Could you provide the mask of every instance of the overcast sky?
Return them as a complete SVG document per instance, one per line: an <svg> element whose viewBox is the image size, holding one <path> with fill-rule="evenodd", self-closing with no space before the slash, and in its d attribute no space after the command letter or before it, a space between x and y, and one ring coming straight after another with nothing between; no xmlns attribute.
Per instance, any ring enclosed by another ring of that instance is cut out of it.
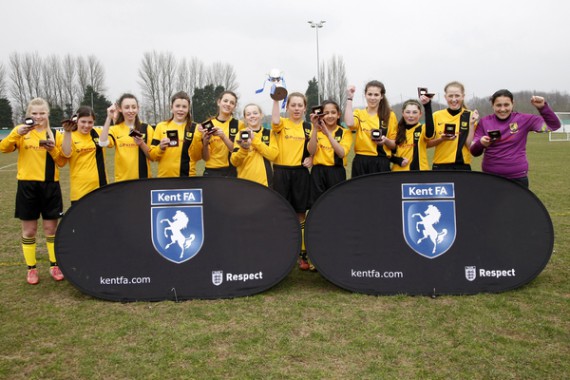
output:
<svg viewBox="0 0 570 380"><path fill-rule="evenodd" d="M43 56L54 54L96 55L105 67L107 96L115 100L123 91L141 95L137 73L144 51L171 51L177 58L198 56L206 65L218 61L233 64L237 74L239 103L259 102L268 114L271 104L268 93L256 95L270 69L276 67L282 69L289 91L305 91L309 80L316 75L316 34L306 21L326 20L325 27L319 30L320 60L326 62L335 54L344 57L349 83L356 84L359 95L367 81L377 79L386 85L389 100L393 103L417 96L416 88L420 85L441 93L446 82L458 80L466 84L467 98L488 96L498 89L570 92L570 2L565 0L531 0L430 1L406 0L382 1L292 0L284 1L262 0L223 1L139 0L52 0L46 1L2 0L0 29L1 42L0 61L8 68L8 55L15 51L23 53L36 52ZM355 103L364 104L361 94Z"/></svg>

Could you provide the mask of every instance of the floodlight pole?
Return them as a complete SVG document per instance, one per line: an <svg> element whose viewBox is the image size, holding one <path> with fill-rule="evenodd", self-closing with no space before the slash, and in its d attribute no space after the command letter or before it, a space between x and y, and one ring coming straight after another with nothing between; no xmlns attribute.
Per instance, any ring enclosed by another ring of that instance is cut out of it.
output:
<svg viewBox="0 0 570 380"><path fill-rule="evenodd" d="M325 22L327 21L319 21L321 22L309 21L307 22L312 26L310 27L315 29L316 33L316 42L317 64L317 94L318 104L322 103L321 102L320 93L320 68L319 51L318 32L319 28L323 27Z"/></svg>

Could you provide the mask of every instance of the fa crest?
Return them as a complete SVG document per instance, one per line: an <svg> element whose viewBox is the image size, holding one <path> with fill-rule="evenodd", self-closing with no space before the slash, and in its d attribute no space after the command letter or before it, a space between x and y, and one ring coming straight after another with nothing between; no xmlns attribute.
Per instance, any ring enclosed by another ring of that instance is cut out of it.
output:
<svg viewBox="0 0 570 380"><path fill-rule="evenodd" d="M201 202L201 191L189 190L152 190L152 203L166 206L151 207L151 230L152 242L157 252L166 259L178 264L182 263L196 256L200 250L204 241L203 218L203 212ZM187 205L198 203L201 205Z"/></svg>
<svg viewBox="0 0 570 380"><path fill-rule="evenodd" d="M213 285L218 286L222 284L223 280L223 271L219 270L220 271L212 271L212 281Z"/></svg>
<svg viewBox="0 0 570 380"><path fill-rule="evenodd" d="M403 232L406 243L417 253L424 257L432 259L441 256L454 244L456 234L454 190L453 184L402 184L403 199L417 199L403 201Z"/></svg>
<svg viewBox="0 0 570 380"><path fill-rule="evenodd" d="M476 267L474 266L466 266L465 269L465 276L467 280L472 282L473 281L476 279Z"/></svg>

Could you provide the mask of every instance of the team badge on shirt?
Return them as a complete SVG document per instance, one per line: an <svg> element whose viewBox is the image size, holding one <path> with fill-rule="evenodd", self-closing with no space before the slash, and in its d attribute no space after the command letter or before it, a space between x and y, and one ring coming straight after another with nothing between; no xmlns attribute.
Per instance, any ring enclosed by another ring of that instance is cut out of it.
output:
<svg viewBox="0 0 570 380"><path fill-rule="evenodd" d="M433 183L431 184L402 184L402 207L403 233L406 243L417 253L424 257L432 259L440 256L449 250L455 241L456 233L455 201L454 183Z"/></svg>
<svg viewBox="0 0 570 380"><path fill-rule="evenodd" d="M514 122L516 123L510 123L509 125L510 133L513 134L518 133L519 130L518 123Z"/></svg>
<svg viewBox="0 0 570 380"><path fill-rule="evenodd" d="M151 227L152 243L158 253L166 259L178 264L182 263L196 256L202 247L204 238L202 193L202 189L188 189L186 190L151 190Z"/></svg>

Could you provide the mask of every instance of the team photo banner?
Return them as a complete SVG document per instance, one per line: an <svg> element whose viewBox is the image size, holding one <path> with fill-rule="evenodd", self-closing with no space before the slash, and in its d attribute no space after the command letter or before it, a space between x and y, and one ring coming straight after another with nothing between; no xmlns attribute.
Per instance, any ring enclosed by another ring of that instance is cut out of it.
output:
<svg viewBox="0 0 570 380"><path fill-rule="evenodd" d="M338 185L319 198L309 213L305 227L305 241L309 256L321 275L341 288L356 292L370 294L409 294L413 295L472 294L483 292L499 292L517 288L533 280L545 267L552 253L554 237L552 222L546 209L534 193L511 181L497 176L476 172L423 172L384 173L359 177Z"/></svg>
<svg viewBox="0 0 570 380"><path fill-rule="evenodd" d="M164 178L119 182L99 189L89 194L73 205L59 224L55 244L59 265L67 280L85 293L99 298L116 301L141 301L180 300L198 298L223 298L252 295L268 289L277 284L291 271L301 247L301 231L295 212L279 194L254 182L228 178L193 177L189 178Z"/></svg>

